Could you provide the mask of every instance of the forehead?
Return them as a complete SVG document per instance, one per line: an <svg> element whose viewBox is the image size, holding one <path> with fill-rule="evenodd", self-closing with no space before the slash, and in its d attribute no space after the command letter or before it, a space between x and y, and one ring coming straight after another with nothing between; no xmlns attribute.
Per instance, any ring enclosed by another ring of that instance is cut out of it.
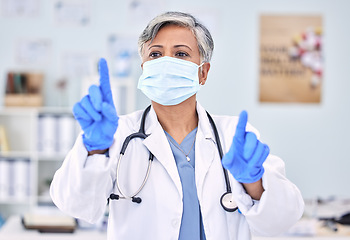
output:
<svg viewBox="0 0 350 240"><path fill-rule="evenodd" d="M192 31L188 28L180 26L174 25L166 25L159 30L153 41L148 41L146 45L150 46L156 44L165 45L167 44L172 45L185 44L193 47L197 46L197 41Z"/></svg>

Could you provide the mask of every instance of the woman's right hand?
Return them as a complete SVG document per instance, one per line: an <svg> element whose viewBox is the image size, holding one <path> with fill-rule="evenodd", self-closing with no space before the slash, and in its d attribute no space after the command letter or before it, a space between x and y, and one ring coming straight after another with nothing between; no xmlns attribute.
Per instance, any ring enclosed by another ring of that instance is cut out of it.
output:
<svg viewBox="0 0 350 240"><path fill-rule="evenodd" d="M91 152L98 150L107 150L112 145L115 133L118 126L118 116L114 105L113 100L109 77L108 68L106 60L102 58L99 62L100 86L94 85L90 86L88 94L81 99L81 101L76 103L73 108L73 113L75 118L79 123L83 131L83 141L88 151Z"/></svg>
<svg viewBox="0 0 350 240"><path fill-rule="evenodd" d="M239 118L232 144L228 152L223 156L222 163L225 168L228 169L237 181L245 184L254 183L260 180L264 172L263 164L268 156L270 151L269 147L258 140L256 135L252 132L247 132L246 128L248 116L246 111L242 111Z"/></svg>

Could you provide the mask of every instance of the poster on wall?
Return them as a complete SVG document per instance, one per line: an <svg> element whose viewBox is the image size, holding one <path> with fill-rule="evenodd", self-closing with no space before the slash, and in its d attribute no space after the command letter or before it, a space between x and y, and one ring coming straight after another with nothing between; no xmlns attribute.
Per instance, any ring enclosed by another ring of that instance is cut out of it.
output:
<svg viewBox="0 0 350 240"><path fill-rule="evenodd" d="M108 39L108 49L110 60L109 62L111 75L118 80L127 80L133 73L135 65L137 65L137 69L139 69L141 64L140 59L138 53L137 45L138 37L137 35L131 35L111 34Z"/></svg>
<svg viewBox="0 0 350 240"><path fill-rule="evenodd" d="M181 11L186 12L191 14L199 20L199 22L203 24L208 29L214 40L218 38L220 33L221 28L220 27L220 23L222 20L222 13L219 9L207 8L202 8L197 6L196 8L190 8L186 6L183 10L182 8Z"/></svg>
<svg viewBox="0 0 350 240"><path fill-rule="evenodd" d="M24 38L22 39L18 39L16 43L15 55L16 63L20 64L36 66L38 65L42 66L47 65L50 63L52 52L52 43L50 39L28 39Z"/></svg>
<svg viewBox="0 0 350 240"><path fill-rule="evenodd" d="M127 13L126 13L128 25L133 27L133 29L137 32L141 32L145 28L147 23L157 15L166 11L165 0L128 0L127 3Z"/></svg>
<svg viewBox="0 0 350 240"><path fill-rule="evenodd" d="M97 73L97 68L98 70L97 64L98 60L94 53L86 52L70 52L66 51L62 56L62 68L61 72L63 72L65 76L70 77L77 78L81 78L92 75Z"/></svg>
<svg viewBox="0 0 350 240"><path fill-rule="evenodd" d="M1 14L2 16L7 17L15 18L16 17L38 17L39 15L39 11L40 5L39 0L1 0L0 4Z"/></svg>
<svg viewBox="0 0 350 240"><path fill-rule="evenodd" d="M322 16L314 15L307 16L291 15L260 15L260 81L259 98L260 102L321 103L321 98L323 77L324 61L322 50L323 49L322 40L323 35L322 28Z"/></svg>
<svg viewBox="0 0 350 240"><path fill-rule="evenodd" d="M54 21L57 26L76 27L81 27L89 25L91 21L90 11L90 1L84 0L56 0L54 3Z"/></svg>

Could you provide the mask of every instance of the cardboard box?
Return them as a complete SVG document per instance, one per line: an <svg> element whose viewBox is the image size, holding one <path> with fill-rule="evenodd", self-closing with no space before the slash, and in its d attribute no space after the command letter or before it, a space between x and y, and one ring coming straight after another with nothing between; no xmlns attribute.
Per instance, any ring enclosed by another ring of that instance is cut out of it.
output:
<svg viewBox="0 0 350 240"><path fill-rule="evenodd" d="M39 107L43 105L43 97L42 93L43 89L43 74L39 73L27 72L9 72L7 76L7 82L5 100L5 106L12 107L16 106L19 107Z"/></svg>
<svg viewBox="0 0 350 240"><path fill-rule="evenodd" d="M27 107L39 107L43 105L43 98L41 94L6 94L5 97L5 106L10 107L20 106Z"/></svg>

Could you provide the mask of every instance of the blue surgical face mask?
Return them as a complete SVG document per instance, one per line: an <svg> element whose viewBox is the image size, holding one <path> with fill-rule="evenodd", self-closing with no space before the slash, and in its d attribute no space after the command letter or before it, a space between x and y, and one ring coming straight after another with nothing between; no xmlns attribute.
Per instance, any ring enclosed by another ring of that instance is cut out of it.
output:
<svg viewBox="0 0 350 240"><path fill-rule="evenodd" d="M143 64L143 73L139 79L138 88L150 99L162 105L177 105L197 93L200 88L198 73L198 68L202 66L202 64L199 66L193 62L166 56L154 60L148 61Z"/></svg>

